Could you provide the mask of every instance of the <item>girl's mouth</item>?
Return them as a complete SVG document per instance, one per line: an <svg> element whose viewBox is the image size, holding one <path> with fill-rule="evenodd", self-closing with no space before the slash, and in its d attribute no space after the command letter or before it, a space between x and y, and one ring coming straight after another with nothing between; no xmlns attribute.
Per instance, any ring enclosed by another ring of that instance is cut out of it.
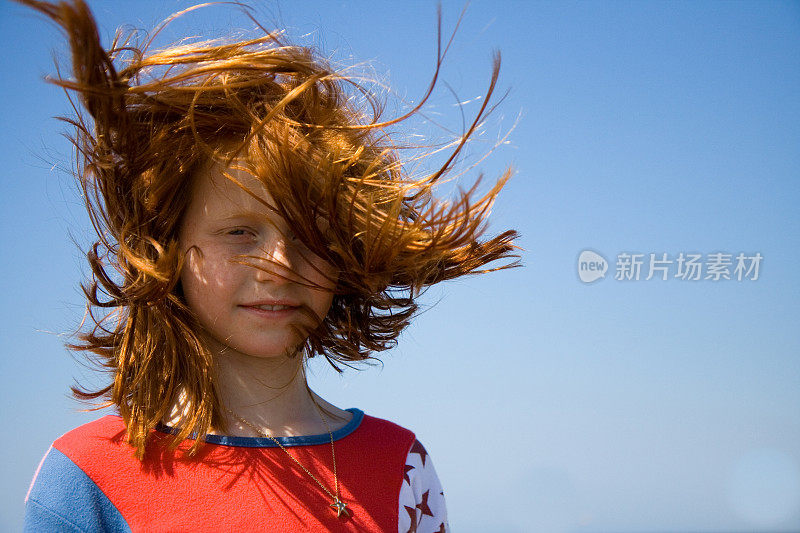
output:
<svg viewBox="0 0 800 533"><path fill-rule="evenodd" d="M246 306L253 309L257 309L267 311L279 311L291 309L295 308L294 306L284 305L257 305L253 306Z"/></svg>

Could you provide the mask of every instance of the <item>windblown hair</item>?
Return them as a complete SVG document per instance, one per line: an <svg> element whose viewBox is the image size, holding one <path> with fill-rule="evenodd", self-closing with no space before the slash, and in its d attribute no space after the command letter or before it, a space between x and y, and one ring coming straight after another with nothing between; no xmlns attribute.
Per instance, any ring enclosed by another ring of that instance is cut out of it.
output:
<svg viewBox="0 0 800 533"><path fill-rule="evenodd" d="M286 45L279 34L268 33L250 40L197 42L151 52L151 39L140 45L133 34L118 33L108 51L101 45L95 21L83 0L49 2L18 0L48 16L65 30L71 49L73 78L58 77L50 81L77 95L85 112L66 120L75 127L76 173L98 239L87 254L94 278L84 285L90 326L70 348L86 352L114 378L98 391L72 386L74 396L84 400L103 398L118 408L138 458L143 457L148 434L166 414L179 390L184 392L188 413L174 446L194 432L201 435L225 426L215 386L212 356L202 341L199 324L181 294L180 273L184 259L177 240L193 176L211 162L246 161L249 170L267 185L277 210L305 246L340 272L331 310L302 346L305 356L323 355L337 370L391 347L417 310L416 297L429 285L461 276L515 266L515 230L483 239L492 202L511 175L509 170L483 195L478 194L478 182L453 202L436 198L433 186L451 172L463 145L485 117L500 69L497 55L483 106L440 168L422 177L409 176L388 129L417 112L433 90L443 55L441 43L436 72L422 103L401 117L381 122L381 101L354 78L334 69L309 48ZM330 226L322 230L317 223L321 216Z"/></svg>

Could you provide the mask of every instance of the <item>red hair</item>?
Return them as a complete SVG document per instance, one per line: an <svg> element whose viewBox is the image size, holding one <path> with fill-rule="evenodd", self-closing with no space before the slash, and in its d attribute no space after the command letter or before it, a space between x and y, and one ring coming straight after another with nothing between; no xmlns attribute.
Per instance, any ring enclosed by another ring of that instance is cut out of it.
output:
<svg viewBox="0 0 800 533"><path fill-rule="evenodd" d="M152 52L119 33L108 51L101 45L94 19L83 0L56 3L19 0L50 17L65 30L72 52L73 79L57 78L52 82L78 95L86 113L68 121L75 126L74 142L79 160L78 178L98 240L87 254L94 280L84 286L92 325L71 348L91 353L114 378L107 386L93 392L73 386L74 395L84 400L104 397L118 408L128 427L128 439L142 457L149 431L163 418L179 390L185 391L189 412L175 445L193 432L204 435L212 427L224 427L213 377L211 356L198 335L198 324L180 294L179 275L183 259L177 243L178 228L187 205L192 176L205 163L245 158L250 172L267 184L279 212L305 246L341 272L331 310L303 344L306 356L323 355L336 369L391 347L417 310L416 297L426 286L462 276L515 266L514 230L483 238L491 205L510 176L509 170L484 194L479 196L477 183L452 203L437 198L432 187L453 169L454 160L485 114L498 77L498 55L483 106L443 166L420 178L409 176L387 130L419 109L397 119L381 122L378 101L370 91L305 48L287 45L276 33L237 42L200 42ZM329 222L324 232L317 223L320 216Z"/></svg>

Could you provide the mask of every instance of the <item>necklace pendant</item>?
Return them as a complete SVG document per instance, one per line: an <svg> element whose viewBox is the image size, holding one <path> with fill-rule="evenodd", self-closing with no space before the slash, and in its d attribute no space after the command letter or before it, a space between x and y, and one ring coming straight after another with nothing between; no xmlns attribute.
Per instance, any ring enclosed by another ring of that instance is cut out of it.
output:
<svg viewBox="0 0 800 533"><path fill-rule="evenodd" d="M341 517L343 513L346 516L350 516L350 512L347 509L347 504L341 501L340 499L336 498L330 506L336 511L337 517Z"/></svg>

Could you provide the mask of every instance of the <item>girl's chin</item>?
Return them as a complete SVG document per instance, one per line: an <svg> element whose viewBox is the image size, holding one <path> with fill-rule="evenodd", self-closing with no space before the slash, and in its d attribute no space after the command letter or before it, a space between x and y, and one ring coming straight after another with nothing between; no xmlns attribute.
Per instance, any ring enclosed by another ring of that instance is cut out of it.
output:
<svg viewBox="0 0 800 533"><path fill-rule="evenodd" d="M212 353L221 356L226 356L251 357L257 359L275 359L300 358L303 343L292 339L292 342L265 343L260 345L233 345L222 343L216 340L212 345Z"/></svg>
<svg viewBox="0 0 800 533"><path fill-rule="evenodd" d="M275 358L290 358L297 357L302 349L305 338L301 338L296 334L288 332L282 335L272 335L259 340L255 335L242 342L223 341L218 335L206 330L202 336L205 345L211 351L212 355L229 356L235 355L266 359Z"/></svg>

